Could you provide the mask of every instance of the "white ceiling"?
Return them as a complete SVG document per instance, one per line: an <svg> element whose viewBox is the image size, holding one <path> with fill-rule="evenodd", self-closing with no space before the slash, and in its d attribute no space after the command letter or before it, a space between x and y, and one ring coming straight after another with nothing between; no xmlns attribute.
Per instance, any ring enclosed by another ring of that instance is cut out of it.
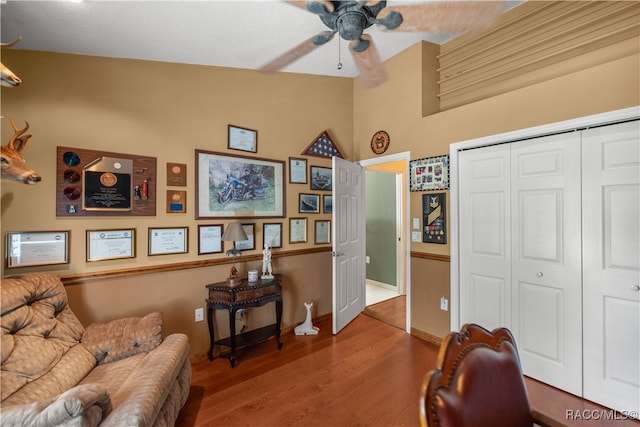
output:
<svg viewBox="0 0 640 427"><path fill-rule="evenodd" d="M90 1L78 2L62 1L0 0L1 42L6 43L22 35L22 40L13 48L98 56L253 69L257 69L290 48L318 33L327 29L317 16L300 8L275 0L251 1ZM358 73L348 50L347 42L337 37L287 67L282 71L346 77L355 77ZM377 49L383 61L421 40L442 44L456 35L448 34L382 32L374 26L365 31L373 36ZM389 1L388 5L423 3L418 1ZM337 69L339 50L341 54L342 69ZM521 2L517 1L505 4L505 10Z"/></svg>

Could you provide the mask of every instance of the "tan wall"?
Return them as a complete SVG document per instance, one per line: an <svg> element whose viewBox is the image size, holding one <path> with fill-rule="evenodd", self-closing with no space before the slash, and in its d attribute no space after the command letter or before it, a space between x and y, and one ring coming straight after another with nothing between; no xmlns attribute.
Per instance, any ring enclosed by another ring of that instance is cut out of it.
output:
<svg viewBox="0 0 640 427"><path fill-rule="evenodd" d="M228 219L195 220L195 185L194 150L200 149L252 156L253 154L227 149L227 124L233 124L258 130L258 157L287 161L289 156L298 156L323 130L328 130L344 156L352 160L353 110L352 79L290 74L263 75L255 71L12 50L3 53L3 60L24 82L19 88L2 88L2 143L6 143L13 133L7 118L30 122L33 137L25 153L28 163L43 176L43 182L33 186L2 182L2 236L8 231L71 230L70 265L2 270L3 276L33 271L52 271L64 276L175 263L207 261L219 258L228 260L224 254L197 256L197 224L228 223ZM55 217L55 159L57 145L157 157L157 211L155 217ZM225 280L230 265L95 281L68 286L73 308L85 324L125 315L143 314L154 308L164 311L166 330L187 332L191 339L191 355L206 352L206 323L194 323L194 308L204 307L205 284ZM328 244L324 252L288 257L277 257L278 252L318 248L313 242L313 222L317 219L330 219L330 214L308 215L308 244L288 244L288 219L280 218L242 220L256 223L256 250L244 253L261 255L262 222L283 222L283 249L274 249L274 271L285 274L285 303L283 325L287 327L303 321L306 313L303 301L315 301L314 316L331 312L331 262ZM85 234L86 229L118 228L124 226L137 228L137 255L135 259L86 263ZM147 256L147 227L189 226L189 254ZM187 214L165 214L166 162L187 163ZM286 184L286 211L288 216L298 216L298 192L311 192L308 184ZM258 323L262 317L273 318L272 308L251 312L249 321ZM308 156L308 165L330 166L330 160ZM245 276L248 268L241 263L238 270ZM260 269L260 261L251 266Z"/></svg>
<svg viewBox="0 0 640 427"><path fill-rule="evenodd" d="M431 48L415 45L385 62L391 79L383 86L365 92L357 83L354 87L354 155L361 160L374 157L370 150L370 138L376 130L383 129L389 131L391 143L386 155L406 151L411 151L411 159L447 154L452 143L629 107L640 105L640 54L635 54L494 97L424 117L415 97L419 91L419 71L415 68L418 63L430 64L435 54ZM441 337L450 329L449 314L440 311L440 296L448 297L450 292L449 262L413 257L411 263L412 327L433 336ZM435 259L450 255L450 242L445 245L411 242L411 252L435 255ZM410 218L422 218L421 198L424 192L412 192L410 199ZM626 49L627 42L608 49ZM588 58L581 57L574 59L579 63L589 62ZM425 88L426 96L430 96L432 88ZM448 223L452 220L447 211Z"/></svg>

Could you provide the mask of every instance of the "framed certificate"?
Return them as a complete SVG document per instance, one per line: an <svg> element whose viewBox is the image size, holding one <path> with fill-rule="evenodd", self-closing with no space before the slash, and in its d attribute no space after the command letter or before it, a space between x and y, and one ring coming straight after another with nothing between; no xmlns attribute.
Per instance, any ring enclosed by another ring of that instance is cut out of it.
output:
<svg viewBox="0 0 640 427"><path fill-rule="evenodd" d="M257 151L257 131L232 125L228 125L228 148L238 150L256 153Z"/></svg>
<svg viewBox="0 0 640 427"><path fill-rule="evenodd" d="M179 227L173 228L163 227L161 228L149 228L149 240L148 255L158 255L171 254L188 253L188 227Z"/></svg>
<svg viewBox="0 0 640 427"><path fill-rule="evenodd" d="M252 223L245 223L247 224L242 224L242 228L247 236L247 240L238 241L238 240L234 241L234 248L238 250L251 250L255 249L255 242L254 237L255 225Z"/></svg>
<svg viewBox="0 0 640 427"><path fill-rule="evenodd" d="M87 230L86 235L86 259L90 262L135 257L135 243L136 229L111 229L109 230Z"/></svg>
<svg viewBox="0 0 640 427"><path fill-rule="evenodd" d="M266 243L271 248L282 248L282 223L263 223L263 247Z"/></svg>
<svg viewBox="0 0 640 427"><path fill-rule="evenodd" d="M295 218L289 218L289 243L303 243L307 242L307 218L301 217Z"/></svg>
<svg viewBox="0 0 640 427"><path fill-rule="evenodd" d="M70 231L46 231L42 232L6 232L6 264L7 268L25 267L30 266L42 265L65 264L69 263L69 237Z"/></svg>
<svg viewBox="0 0 640 427"><path fill-rule="evenodd" d="M289 157L289 183L306 184L307 182L307 163L306 159L299 158L293 157Z"/></svg>
<svg viewBox="0 0 640 427"><path fill-rule="evenodd" d="M324 244L331 243L331 224L330 220L315 220L315 231L314 244Z"/></svg>
<svg viewBox="0 0 640 427"><path fill-rule="evenodd" d="M222 236L223 232L223 224L217 224L215 225L198 225L198 255L217 253L221 253L223 250Z"/></svg>

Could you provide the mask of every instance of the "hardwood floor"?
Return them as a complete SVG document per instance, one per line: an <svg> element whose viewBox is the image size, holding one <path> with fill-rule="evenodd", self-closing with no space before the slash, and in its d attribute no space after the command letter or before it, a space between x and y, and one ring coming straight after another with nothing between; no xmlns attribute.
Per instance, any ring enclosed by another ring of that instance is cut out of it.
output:
<svg viewBox="0 0 640 427"><path fill-rule="evenodd" d="M435 366L438 348L433 345L407 334L403 330L361 314L338 335L332 335L330 318L313 321L321 330L318 336L297 336L291 333L282 336L283 348L277 352L275 340L270 340L258 345L238 351L236 367L232 369L227 359L207 360L193 364L193 378L189 397L177 420L176 426L250 426L254 427L269 426L419 426L418 406L420 387L425 374ZM596 405L547 386L527 379L532 405L573 426L608 427L639 426L635 422L628 420L606 422L602 420L576 421L566 420L566 411L588 411L602 409Z"/></svg>
<svg viewBox="0 0 640 427"><path fill-rule="evenodd" d="M406 296L402 295L378 303L367 306L364 310L363 313L378 320L385 322L402 330L406 330Z"/></svg>

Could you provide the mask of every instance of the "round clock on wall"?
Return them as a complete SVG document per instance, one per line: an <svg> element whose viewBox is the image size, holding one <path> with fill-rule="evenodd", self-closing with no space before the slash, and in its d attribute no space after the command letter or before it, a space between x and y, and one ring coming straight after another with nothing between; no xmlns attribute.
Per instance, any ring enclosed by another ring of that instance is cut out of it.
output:
<svg viewBox="0 0 640 427"><path fill-rule="evenodd" d="M385 131L381 130L376 132L373 136L371 140L371 148L374 154L381 154L385 152L388 148L390 143L390 139L389 134Z"/></svg>

